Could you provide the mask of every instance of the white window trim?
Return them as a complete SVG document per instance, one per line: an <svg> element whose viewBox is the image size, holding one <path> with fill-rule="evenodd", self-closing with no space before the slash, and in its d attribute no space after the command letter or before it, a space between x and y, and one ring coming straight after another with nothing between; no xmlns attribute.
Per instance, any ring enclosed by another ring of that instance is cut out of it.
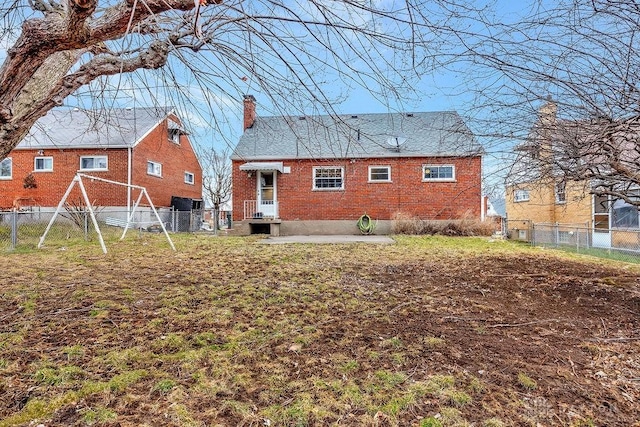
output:
<svg viewBox="0 0 640 427"><path fill-rule="evenodd" d="M38 173L45 172L53 172L53 157L51 156L38 156L34 158L34 166L33 171ZM51 159L51 168L49 169L37 169L36 164L37 166L37 160L39 160L40 159Z"/></svg>
<svg viewBox="0 0 640 427"><path fill-rule="evenodd" d="M523 202L527 202L530 200L529 191L530 190L524 189L519 189L514 191L514 197L513 199L515 203ZM526 191L526 199L525 197L519 198L518 195L519 193L524 194Z"/></svg>
<svg viewBox="0 0 640 427"><path fill-rule="evenodd" d="M180 137L181 133L179 129L169 129L168 131L169 137L169 141L177 145L180 145Z"/></svg>
<svg viewBox="0 0 640 427"><path fill-rule="evenodd" d="M80 159L80 171L108 171L108 156L104 155L99 155L97 156L81 156ZM84 168L82 167L83 159L89 159L87 158L97 159L104 158L105 160L106 167L102 168Z"/></svg>
<svg viewBox="0 0 640 427"><path fill-rule="evenodd" d="M11 180L13 179L12 174L13 176L13 166L12 157L8 157L2 160L2 162L7 161L8 159L11 164L11 170L10 168L11 174L8 176L0 176L0 180Z"/></svg>
<svg viewBox="0 0 640 427"><path fill-rule="evenodd" d="M426 164L422 166L422 182L456 182L456 170L455 165L451 164ZM452 178L425 178L425 170L432 168L441 168L444 167L452 167Z"/></svg>
<svg viewBox="0 0 640 427"><path fill-rule="evenodd" d="M312 191L339 191L344 190L345 180L345 171L343 166L317 166L313 167L312 174ZM316 171L320 169L340 169L341 173L341 187L316 187Z"/></svg>
<svg viewBox="0 0 640 427"><path fill-rule="evenodd" d="M147 162L147 174L151 176L162 177L162 163L149 160ZM154 172L149 172L149 166L151 163L154 167L153 169L154 171ZM155 169L155 166L159 166L159 173L155 173Z"/></svg>
<svg viewBox="0 0 640 427"><path fill-rule="evenodd" d="M185 171L184 176L184 182L187 184L191 185L195 185L195 174L191 172L187 171ZM187 180L187 175L190 175L191 177L191 181Z"/></svg>
<svg viewBox="0 0 640 427"><path fill-rule="evenodd" d="M392 182L391 175L391 166L387 165L371 165L369 166L368 167L368 182L371 183L377 183ZM388 178L386 179L372 179L372 169L386 169L388 173Z"/></svg>
<svg viewBox="0 0 640 427"><path fill-rule="evenodd" d="M565 204L566 202L566 183L557 183L554 188L555 198L556 205L557 204ZM561 194L563 195L563 199L561 201L559 195ZM559 187L562 186L562 192L559 192Z"/></svg>

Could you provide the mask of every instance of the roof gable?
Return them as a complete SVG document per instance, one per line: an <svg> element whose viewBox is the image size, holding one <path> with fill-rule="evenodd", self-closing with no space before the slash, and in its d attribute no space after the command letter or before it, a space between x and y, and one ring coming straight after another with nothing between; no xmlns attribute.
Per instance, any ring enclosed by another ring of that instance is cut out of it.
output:
<svg viewBox="0 0 640 427"><path fill-rule="evenodd" d="M241 137L232 157L237 160L268 159L288 159L394 157L439 156L460 156L479 155L483 152L481 146L456 112L424 112L420 113L365 114L332 116L272 117L256 118L252 127L247 129Z"/></svg>
<svg viewBox="0 0 640 427"><path fill-rule="evenodd" d="M16 149L71 148L122 148L133 147L137 142L154 128L172 112L172 108L165 107L161 108L135 108L92 110L68 109L53 109L37 121Z"/></svg>

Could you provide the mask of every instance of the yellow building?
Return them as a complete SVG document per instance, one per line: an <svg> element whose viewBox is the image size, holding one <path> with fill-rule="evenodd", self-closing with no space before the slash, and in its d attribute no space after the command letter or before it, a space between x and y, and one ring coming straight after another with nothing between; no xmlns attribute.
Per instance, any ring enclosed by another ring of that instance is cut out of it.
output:
<svg viewBox="0 0 640 427"><path fill-rule="evenodd" d="M531 240L534 226L553 226L558 239L567 240L574 235L572 230L583 230L585 245L601 247L627 247L640 248L639 217L638 208L620 200L614 200L609 197L591 194L592 187L590 181L564 181L564 175L556 168L557 162L550 157L558 155L554 152L553 139L557 108L550 100L540 110L538 119L531 132L529 141L516 149L517 158L506 182L506 198L507 232L512 239Z"/></svg>

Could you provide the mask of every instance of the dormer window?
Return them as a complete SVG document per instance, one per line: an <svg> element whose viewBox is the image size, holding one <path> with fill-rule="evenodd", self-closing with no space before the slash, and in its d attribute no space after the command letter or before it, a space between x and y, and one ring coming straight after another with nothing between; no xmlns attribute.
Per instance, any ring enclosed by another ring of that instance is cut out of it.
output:
<svg viewBox="0 0 640 427"><path fill-rule="evenodd" d="M168 134L169 140L175 144L180 144L180 135L186 132L181 128L180 124L170 119L169 119L167 123L168 123Z"/></svg>
<svg viewBox="0 0 640 427"><path fill-rule="evenodd" d="M174 143L179 145L180 143L180 130L178 129L169 129L169 140Z"/></svg>

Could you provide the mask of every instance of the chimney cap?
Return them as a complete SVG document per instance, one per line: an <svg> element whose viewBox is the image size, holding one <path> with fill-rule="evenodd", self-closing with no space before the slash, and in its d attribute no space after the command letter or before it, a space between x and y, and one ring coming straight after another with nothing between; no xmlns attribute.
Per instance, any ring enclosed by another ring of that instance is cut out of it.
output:
<svg viewBox="0 0 640 427"><path fill-rule="evenodd" d="M251 101L255 102L256 100L254 96L250 94L246 94L243 96L245 101Z"/></svg>

